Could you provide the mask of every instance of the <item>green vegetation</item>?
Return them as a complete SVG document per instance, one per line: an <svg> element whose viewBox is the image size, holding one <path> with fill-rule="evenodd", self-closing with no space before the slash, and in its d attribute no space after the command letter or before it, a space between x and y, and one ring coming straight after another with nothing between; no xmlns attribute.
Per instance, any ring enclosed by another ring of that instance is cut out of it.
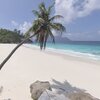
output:
<svg viewBox="0 0 100 100"><path fill-rule="evenodd" d="M20 31L17 31L16 29L13 31L12 31L5 29L0 29L0 43L17 43L22 42L20 41L24 38L21 34L20 36Z"/></svg>

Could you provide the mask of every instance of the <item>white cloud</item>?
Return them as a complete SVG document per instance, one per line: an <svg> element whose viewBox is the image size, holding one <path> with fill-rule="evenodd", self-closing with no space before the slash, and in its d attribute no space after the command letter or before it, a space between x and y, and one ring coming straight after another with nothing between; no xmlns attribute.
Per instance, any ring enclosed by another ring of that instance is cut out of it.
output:
<svg viewBox="0 0 100 100"><path fill-rule="evenodd" d="M12 20L11 23L13 26L18 26L18 23L16 21Z"/></svg>
<svg viewBox="0 0 100 100"><path fill-rule="evenodd" d="M26 21L22 24L20 24L18 29L21 30L22 33L26 33L24 32L28 31L29 27L30 28L32 24L29 22Z"/></svg>
<svg viewBox="0 0 100 100"><path fill-rule="evenodd" d="M56 14L59 14L64 16L64 21L68 23L69 23L78 18L84 17L89 15L90 14L94 11L96 10L100 10L100 0L55 0L55 10Z"/></svg>
<svg viewBox="0 0 100 100"><path fill-rule="evenodd" d="M19 24L19 23L13 20L12 19L11 24L15 27L17 27L15 28L19 30L23 33L25 33L27 30L28 32L28 30L31 26L32 24L30 22L24 21L23 24Z"/></svg>

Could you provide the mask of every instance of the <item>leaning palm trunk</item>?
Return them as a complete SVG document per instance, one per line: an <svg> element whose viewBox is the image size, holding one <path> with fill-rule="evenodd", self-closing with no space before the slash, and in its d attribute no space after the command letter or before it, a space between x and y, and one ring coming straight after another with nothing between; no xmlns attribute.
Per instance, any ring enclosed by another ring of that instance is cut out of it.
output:
<svg viewBox="0 0 100 100"><path fill-rule="evenodd" d="M4 65L10 58L14 53L20 46L31 38L36 35L36 33L37 33L41 30L39 28L36 32L35 34L34 34L30 36L25 39L14 48L11 52L4 60L0 65L0 71Z"/></svg>

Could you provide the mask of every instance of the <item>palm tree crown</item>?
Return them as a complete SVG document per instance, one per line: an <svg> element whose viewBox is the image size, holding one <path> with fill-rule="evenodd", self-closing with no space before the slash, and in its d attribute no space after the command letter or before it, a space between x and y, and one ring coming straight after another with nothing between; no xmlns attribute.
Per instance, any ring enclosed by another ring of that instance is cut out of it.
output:
<svg viewBox="0 0 100 100"><path fill-rule="evenodd" d="M60 15L56 15L52 17L51 18L51 13L52 9L54 6L54 4L50 6L47 8L46 8L44 3L41 3L39 6L39 10L38 11L34 10L33 11L34 16L35 15L37 19L34 21L32 27L28 30L29 31L25 33L27 34L32 33L34 33L34 35L36 38L36 43L37 41L40 45L40 48L43 49L44 48L45 50L46 44L48 37L51 37L53 42L55 42L55 40L54 36L52 32L52 30L55 30L61 32L65 31L65 27L60 23L55 22L55 19L62 18L64 18ZM36 31L39 30L38 32Z"/></svg>

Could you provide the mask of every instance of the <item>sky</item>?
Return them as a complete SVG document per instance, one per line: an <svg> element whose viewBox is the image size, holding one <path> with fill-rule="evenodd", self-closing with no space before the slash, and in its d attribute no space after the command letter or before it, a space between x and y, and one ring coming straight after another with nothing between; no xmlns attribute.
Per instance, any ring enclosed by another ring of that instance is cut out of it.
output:
<svg viewBox="0 0 100 100"><path fill-rule="evenodd" d="M67 37L72 40L83 41L100 41L100 0L55 0L55 6L53 10L53 14L59 14L63 16L65 18L62 20L58 20L62 23L63 23L66 28L66 32L62 34L64 35L63 36ZM42 2L41 1L45 2L45 3L47 7L52 4L53 4L54 0L0 0L0 28L5 28L13 30L16 28L20 30L22 31L20 32L25 32L31 27L33 20L34 22L35 17L32 12L33 9L37 10L38 9L38 5Z"/></svg>

